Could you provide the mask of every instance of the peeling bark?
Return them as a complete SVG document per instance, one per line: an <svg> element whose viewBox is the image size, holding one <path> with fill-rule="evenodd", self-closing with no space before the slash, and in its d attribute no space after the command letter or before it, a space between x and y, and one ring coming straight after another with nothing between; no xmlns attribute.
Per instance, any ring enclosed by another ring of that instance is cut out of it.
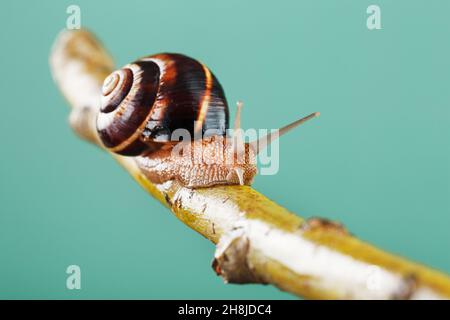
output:
<svg viewBox="0 0 450 320"><path fill-rule="evenodd" d="M250 242L241 228L237 228L228 234L223 236L217 245L215 256L213 262L213 268L218 275L222 276L225 282L232 283L265 283L254 271L248 258L250 255Z"/></svg>

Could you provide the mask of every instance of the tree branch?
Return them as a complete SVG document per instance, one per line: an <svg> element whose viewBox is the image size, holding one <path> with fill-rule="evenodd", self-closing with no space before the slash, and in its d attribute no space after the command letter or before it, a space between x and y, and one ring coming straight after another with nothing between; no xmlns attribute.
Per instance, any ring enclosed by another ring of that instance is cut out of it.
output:
<svg viewBox="0 0 450 320"><path fill-rule="evenodd" d="M111 154L133 177L148 192L172 211L176 217L217 245L213 266L214 270L227 282L272 284L281 289L306 298L369 299L450 299L450 278L444 274L385 252L359 240L348 233L342 225L319 218L305 220L283 208L248 186L223 186L204 189L187 189L172 181L159 185L151 183L140 171L133 157L124 157ZM75 132L82 138L101 147L95 129L95 119L99 106L99 93L103 79L115 68L111 58L90 32L83 30L62 32L55 42L50 59L51 70L57 84L71 106L70 124Z"/></svg>

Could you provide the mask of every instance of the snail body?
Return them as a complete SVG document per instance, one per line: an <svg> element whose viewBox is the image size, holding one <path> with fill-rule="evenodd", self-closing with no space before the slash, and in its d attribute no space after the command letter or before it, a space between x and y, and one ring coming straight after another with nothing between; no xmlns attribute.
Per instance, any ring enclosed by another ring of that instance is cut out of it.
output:
<svg viewBox="0 0 450 320"><path fill-rule="evenodd" d="M232 137L226 136L229 125L229 110L223 89L216 77L204 64L181 54L165 53L142 58L114 72L105 79L102 89L101 105L97 120L97 132L106 149L112 152L127 156L134 156L137 164L144 174L154 183L162 183L175 179L182 185L189 188L210 187L216 185L250 185L257 172L256 159L258 153L274 139L318 114L314 113L279 130L279 134L272 137L244 143L240 126L240 113L242 104L238 102L238 109L235 120L235 132ZM180 129L184 133L182 141L172 139L179 134Z"/></svg>
<svg viewBox="0 0 450 320"><path fill-rule="evenodd" d="M176 180L184 186L192 188L207 187L218 185L251 185L254 177L257 173L256 159L256 155L247 143L244 145L245 151L241 160L233 159L235 154L230 138L219 136L210 136L202 139L193 141L179 152L173 150L175 148L163 148L145 156L136 157L136 161L144 174L154 183L161 183L171 180Z"/></svg>

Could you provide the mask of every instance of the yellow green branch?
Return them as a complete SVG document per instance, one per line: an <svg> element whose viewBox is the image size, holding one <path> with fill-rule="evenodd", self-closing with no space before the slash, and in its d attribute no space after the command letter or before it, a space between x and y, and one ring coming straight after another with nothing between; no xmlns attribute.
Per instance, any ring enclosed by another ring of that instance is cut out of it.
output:
<svg viewBox="0 0 450 320"><path fill-rule="evenodd" d="M112 155L148 193L169 208L181 221L217 245L213 268L226 282L271 284L301 297L324 299L446 299L450 298L450 279L447 275L380 250L350 235L343 226L320 218L304 220L248 186L229 186L200 189L187 189L174 182L157 185L148 180L139 169L133 157ZM84 139L100 147L94 124L99 105L99 93L102 82L114 67L112 59L90 32L83 30L62 32L55 42L50 59L51 70L57 85L72 107L70 123L75 132Z"/></svg>

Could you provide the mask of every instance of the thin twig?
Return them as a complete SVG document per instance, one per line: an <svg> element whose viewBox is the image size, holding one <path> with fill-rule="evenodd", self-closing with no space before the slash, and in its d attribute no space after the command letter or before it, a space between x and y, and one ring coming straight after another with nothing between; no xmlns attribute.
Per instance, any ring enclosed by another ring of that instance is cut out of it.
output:
<svg viewBox="0 0 450 320"><path fill-rule="evenodd" d="M214 270L227 282L272 284L281 289L306 298L401 299L450 299L450 278L444 274L385 252L359 240L348 233L342 225L320 218L305 220L283 208L248 186L230 186L201 189L187 189L174 182L157 185L150 182L140 171L133 158L112 155L134 178L148 192L167 207L184 223L217 245L213 266ZM63 31L58 37L53 48L50 60L53 77L72 108L70 123L75 132L84 139L101 147L95 129L94 122L99 106L99 92L103 80L112 70L114 66L111 58L90 32L84 30L74 31Z"/></svg>

